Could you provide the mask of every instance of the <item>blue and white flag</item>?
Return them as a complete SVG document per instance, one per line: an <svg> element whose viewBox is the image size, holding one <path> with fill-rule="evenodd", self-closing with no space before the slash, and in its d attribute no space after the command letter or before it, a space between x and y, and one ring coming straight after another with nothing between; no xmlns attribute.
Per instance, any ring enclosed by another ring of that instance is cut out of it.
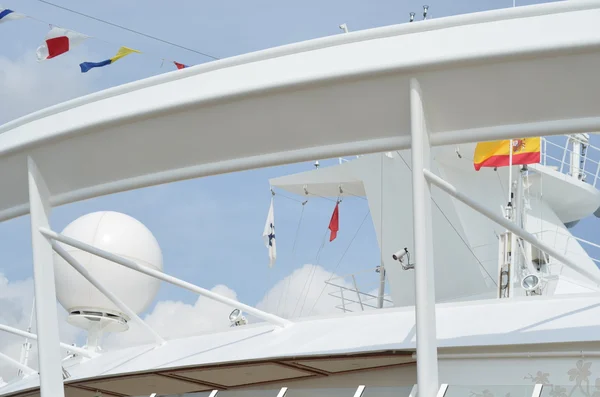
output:
<svg viewBox="0 0 600 397"><path fill-rule="evenodd" d="M22 19L26 17L25 15L17 13L9 9L7 9L0 7L0 23L8 21Z"/></svg>
<svg viewBox="0 0 600 397"><path fill-rule="evenodd" d="M271 198L271 202L263 233L263 238L265 245L268 249L269 257L269 267L273 267L275 263L276 257L276 249L275 230L274 219L273 202L273 198Z"/></svg>

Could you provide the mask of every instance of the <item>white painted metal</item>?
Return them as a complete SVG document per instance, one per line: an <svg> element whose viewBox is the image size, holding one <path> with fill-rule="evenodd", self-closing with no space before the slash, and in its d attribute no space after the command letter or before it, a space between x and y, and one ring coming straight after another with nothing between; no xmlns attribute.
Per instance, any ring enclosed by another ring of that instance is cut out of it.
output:
<svg viewBox="0 0 600 397"><path fill-rule="evenodd" d="M415 305L418 361L417 359L417 383L421 397L434 397L438 389L437 344L436 333L435 295L432 218L431 187L424 176L423 169L431 167L431 158L429 137L421 88L418 79L410 79L410 109L412 146L413 224L415 255Z"/></svg>
<svg viewBox="0 0 600 397"><path fill-rule="evenodd" d="M428 170L424 168L425 177L432 183L449 194L490 219L520 237L524 240L555 258L573 270L588 278L588 280L596 285L600 285L600 279L595 275L580 267L574 262L562 253L538 239L530 233L517 226L503 217L499 216L493 211L472 200L468 197L459 191L453 186Z"/></svg>
<svg viewBox="0 0 600 397"><path fill-rule="evenodd" d="M36 373L36 371L26 365L23 364L9 356L1 352L0 353L0 360L3 360L9 364L23 372L25 376L30 375Z"/></svg>
<svg viewBox="0 0 600 397"><path fill-rule="evenodd" d="M449 385L447 384L441 384L437 392L436 397L444 397L444 395L445 395Z"/></svg>
<svg viewBox="0 0 600 397"><path fill-rule="evenodd" d="M362 397L362 395L365 389L365 385L359 385L354 394L353 397Z"/></svg>
<svg viewBox="0 0 600 397"><path fill-rule="evenodd" d="M4 331L9 333L27 338L38 341L38 335L31 333L15 328L2 324L0 324L0 331ZM84 349L61 342L59 344L60 347L64 348L83 356L89 358L95 357L96 355Z"/></svg>
<svg viewBox="0 0 600 397"><path fill-rule="evenodd" d="M162 345L167 342L145 322L130 308L120 299L93 277L85 267L84 267L71 255L55 241L52 241L51 243L54 251L60 256L96 288L100 291L120 309L149 333L150 333L158 344Z"/></svg>
<svg viewBox="0 0 600 397"><path fill-rule="evenodd" d="M543 386L543 384L536 384L532 393L532 397L540 397L542 392Z"/></svg>
<svg viewBox="0 0 600 397"><path fill-rule="evenodd" d="M381 309L382 307L383 309L385 290L385 268L384 263L382 260L379 269L379 283L377 299L377 307Z"/></svg>
<svg viewBox="0 0 600 397"><path fill-rule="evenodd" d="M540 358L600 358L600 351L579 351L538 351L516 352L504 352L498 353L494 352L478 353L446 353L438 354L438 359L443 360L458 360L462 359L466 360L479 359L506 359L529 358L533 359ZM412 357L417 359L417 354L413 352Z"/></svg>
<svg viewBox="0 0 600 397"><path fill-rule="evenodd" d="M293 322L271 314L264 312L253 307L212 292L210 291L151 268L139 265L133 261L99 249L79 241L55 232L46 227L38 229L44 236L90 253L137 271L191 291L207 297L211 299L239 309L271 323L283 327L293 324Z"/></svg>
<svg viewBox="0 0 600 397"><path fill-rule="evenodd" d="M408 397L417 397L417 393L418 387L416 384L414 384Z"/></svg>
<svg viewBox="0 0 600 397"><path fill-rule="evenodd" d="M218 390L212 390L210 394L209 393L209 397L216 397L216 396L218 392Z"/></svg>
<svg viewBox="0 0 600 397"><path fill-rule="evenodd" d="M26 156L34 156L48 175L52 206L106 194L189 178L305 160L408 148L408 99L406 95L410 77L418 69L430 112L429 128L433 145L463 141L572 133L600 130L600 111L593 104L600 102L600 83L596 77L600 56L600 32L595 28L600 14L599 1L583 0L469 14L339 35L198 66L152 78L68 102L15 121L0 128L0 185L7 188L0 199L0 220L28 213L26 188L20 180ZM85 157L87 166L73 172L72 165ZM489 100L490 96L512 98L500 103ZM206 144L205 133L218 138ZM104 154L111 150L114 155L109 162ZM565 75L562 71L575 69L579 72ZM560 74L562 79L546 78ZM289 126L283 134L280 125Z"/></svg>
<svg viewBox="0 0 600 397"><path fill-rule="evenodd" d="M278 391L277 397L284 397L288 389L287 387L282 387L279 392Z"/></svg>
<svg viewBox="0 0 600 397"><path fill-rule="evenodd" d="M40 374L40 388L42 396L64 397L63 376L62 371L55 285L54 280L54 269L52 249L50 243L40 232L40 228L50 228L49 219L51 208L49 201L50 194L42 175L33 159L27 157L31 231L33 258L34 287L36 306L36 324L38 335L38 366Z"/></svg>

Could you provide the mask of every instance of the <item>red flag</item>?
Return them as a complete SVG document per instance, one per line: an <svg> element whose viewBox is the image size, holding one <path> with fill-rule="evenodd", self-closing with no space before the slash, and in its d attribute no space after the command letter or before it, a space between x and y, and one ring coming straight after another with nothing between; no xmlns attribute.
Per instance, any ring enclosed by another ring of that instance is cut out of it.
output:
<svg viewBox="0 0 600 397"><path fill-rule="evenodd" d="M331 218L329 225L329 230L331 231L330 238L330 242L334 240L337 236L337 233L339 229L339 203L336 203L336 205Z"/></svg>
<svg viewBox="0 0 600 397"><path fill-rule="evenodd" d="M173 62L177 68L178 69L180 70L184 68L187 68L188 66L184 64L173 61Z"/></svg>

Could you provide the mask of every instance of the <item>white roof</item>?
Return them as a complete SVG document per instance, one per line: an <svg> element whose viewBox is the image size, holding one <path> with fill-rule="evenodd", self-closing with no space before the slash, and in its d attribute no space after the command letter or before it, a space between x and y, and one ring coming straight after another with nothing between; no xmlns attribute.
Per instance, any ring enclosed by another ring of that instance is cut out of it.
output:
<svg viewBox="0 0 600 397"><path fill-rule="evenodd" d="M170 341L162 347L140 346L105 353L80 365L68 369L71 375L67 383L80 382L87 378L89 383L95 378L137 373L185 371L195 367L263 360L275 360L394 351L415 352L414 308L390 308L361 313L301 320L283 329L264 323L236 328L221 332L201 335ZM597 341L600 330L600 294L554 297L533 297L437 304L438 343L440 348L481 346L485 347ZM32 376L0 389L5 394L38 386L37 376ZM568 341L564 337L568 331Z"/></svg>
<svg viewBox="0 0 600 397"><path fill-rule="evenodd" d="M26 156L34 158L47 182L53 206L125 190L194 177L304 160L407 148L409 144L409 80L417 77L421 85L428 127L434 144L447 144L457 140L492 139L499 137L600 129L600 80L596 77L600 66L600 1L582 0L515 8L429 20L318 39L200 65L103 91L40 111L0 127L0 221L28 213Z"/></svg>

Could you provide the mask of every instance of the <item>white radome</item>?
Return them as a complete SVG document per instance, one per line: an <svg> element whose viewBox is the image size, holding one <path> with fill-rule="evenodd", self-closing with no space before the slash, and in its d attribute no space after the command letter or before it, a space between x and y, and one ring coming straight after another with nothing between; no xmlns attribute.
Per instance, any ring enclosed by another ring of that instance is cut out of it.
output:
<svg viewBox="0 0 600 397"><path fill-rule="evenodd" d="M71 223L61 232L65 235L104 250L132 260L138 264L162 271L163 267L162 252L156 239L147 227L137 220L125 214L109 211L86 214ZM156 295L161 281L112 262L61 243L61 246L83 266L107 289L119 298L137 314L145 311ZM128 318L123 312L65 261L55 253L54 258L56 290L58 300L67 311L81 310L116 313Z"/></svg>

